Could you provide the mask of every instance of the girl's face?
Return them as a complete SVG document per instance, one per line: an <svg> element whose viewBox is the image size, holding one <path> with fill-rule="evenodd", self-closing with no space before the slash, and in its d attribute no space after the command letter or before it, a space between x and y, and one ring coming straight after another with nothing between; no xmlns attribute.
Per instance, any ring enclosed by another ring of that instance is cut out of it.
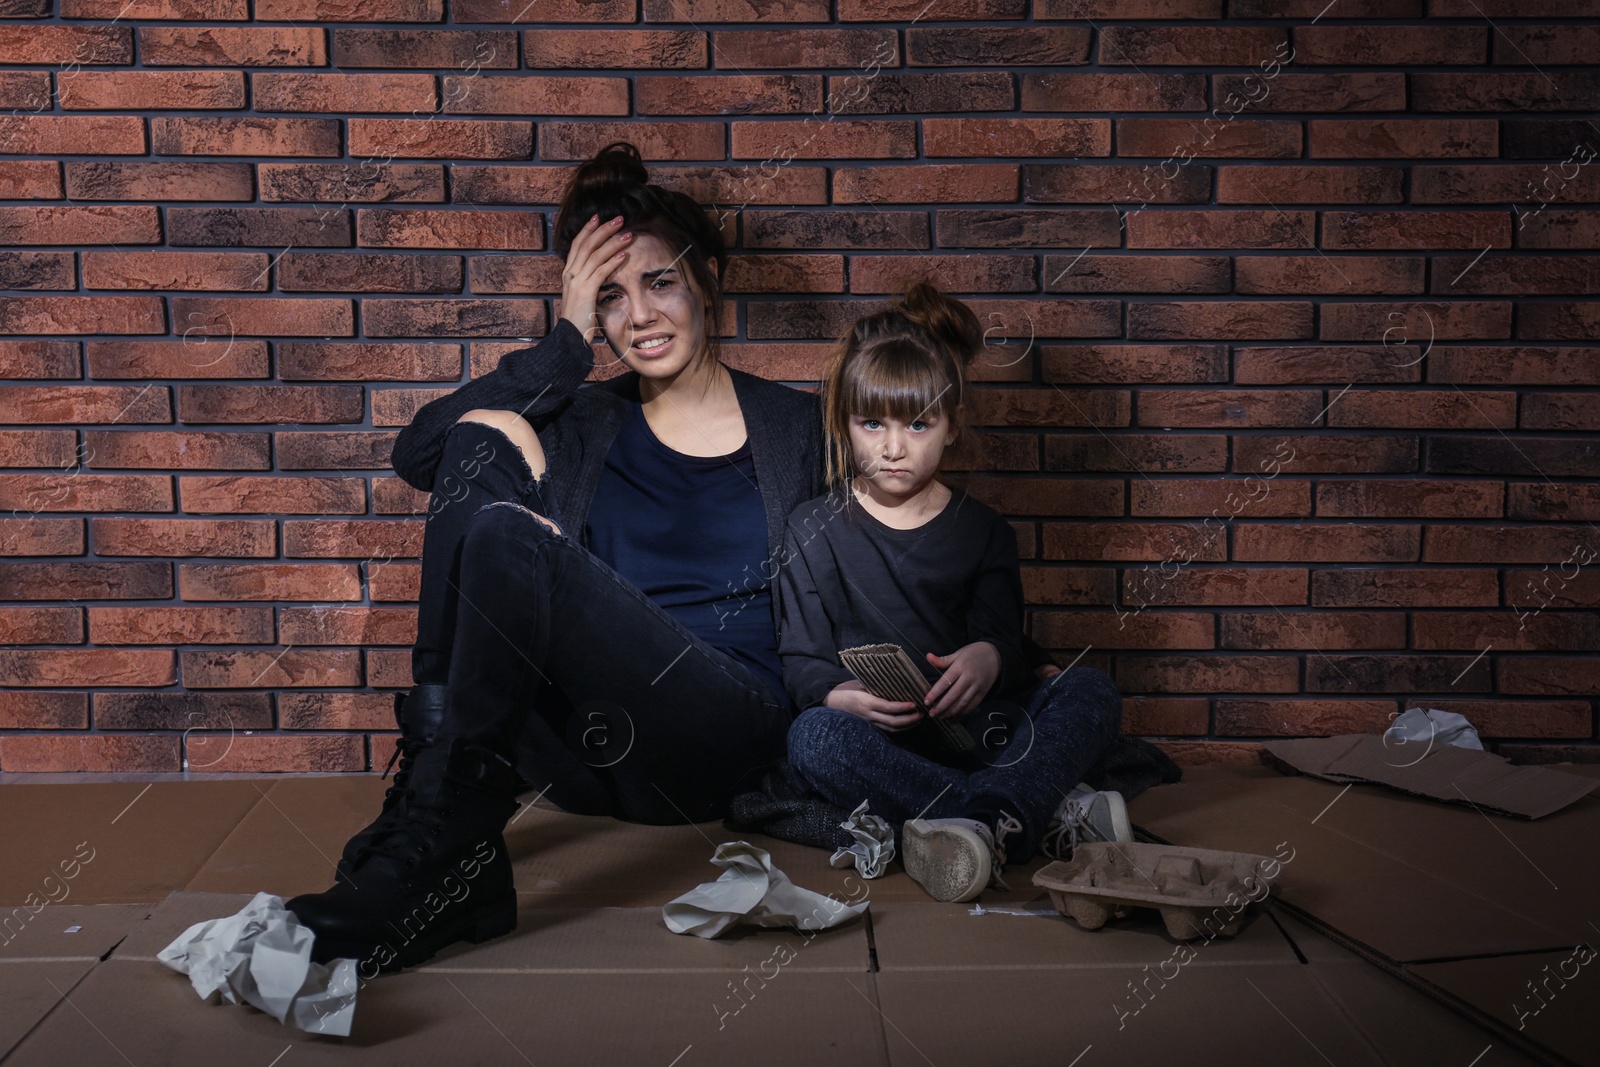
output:
<svg viewBox="0 0 1600 1067"><path fill-rule="evenodd" d="M608 344L624 363L644 377L671 379L689 366L704 346L706 317L704 298L695 285L680 256L654 235L637 233L627 250L629 254L598 289L596 310Z"/></svg>
<svg viewBox="0 0 1600 1067"><path fill-rule="evenodd" d="M852 456L857 472L884 497L906 498L916 494L936 475L944 449L953 439L948 420L936 412L931 412L905 422L892 417L850 416L849 427Z"/></svg>

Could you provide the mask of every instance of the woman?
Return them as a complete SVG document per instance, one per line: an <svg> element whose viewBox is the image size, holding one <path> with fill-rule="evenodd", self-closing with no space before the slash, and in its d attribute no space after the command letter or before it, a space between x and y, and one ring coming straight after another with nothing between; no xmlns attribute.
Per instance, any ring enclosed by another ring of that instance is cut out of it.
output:
<svg viewBox="0 0 1600 1067"><path fill-rule="evenodd" d="M782 757L793 709L783 686L772 590L788 514L824 489L821 417L816 396L727 366L718 359L725 249L719 232L692 198L652 185L633 145L615 141L578 169L557 213L553 247L564 259L561 317L537 346L508 352L495 370L424 406L395 441L393 466L409 484L432 491L424 543L413 690L399 707L401 769L378 818L347 845L334 888L287 903L316 934L314 959L356 958L367 973L418 964L455 940L483 941L516 927L516 898L502 832L520 793L536 789L566 810L656 824L719 819L732 798ZM595 326L629 371L588 389Z"/></svg>

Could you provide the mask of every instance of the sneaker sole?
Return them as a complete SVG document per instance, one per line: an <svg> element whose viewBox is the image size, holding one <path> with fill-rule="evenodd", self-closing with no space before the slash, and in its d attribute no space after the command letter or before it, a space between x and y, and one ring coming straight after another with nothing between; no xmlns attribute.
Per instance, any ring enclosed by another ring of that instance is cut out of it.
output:
<svg viewBox="0 0 1600 1067"><path fill-rule="evenodd" d="M903 861L907 874L937 900L944 902L962 902L975 898L989 883L990 859L987 847L973 833L949 826L934 827L924 820L914 820L904 824L902 833Z"/></svg>
<svg viewBox="0 0 1600 1067"><path fill-rule="evenodd" d="M1127 814L1126 805L1120 793L1110 792L1108 799L1108 805L1115 840L1119 842L1131 842L1134 838L1131 822Z"/></svg>

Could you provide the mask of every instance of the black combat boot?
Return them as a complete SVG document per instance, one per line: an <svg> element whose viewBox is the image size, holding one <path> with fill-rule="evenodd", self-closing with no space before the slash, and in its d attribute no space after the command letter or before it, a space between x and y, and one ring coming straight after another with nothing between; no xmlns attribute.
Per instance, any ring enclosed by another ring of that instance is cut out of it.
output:
<svg viewBox="0 0 1600 1067"><path fill-rule="evenodd" d="M417 965L456 941L483 942L512 931L516 925L516 899L512 871L501 831L517 806L516 795L523 785L510 765L492 752L460 737L447 743L427 746L417 755L401 799L366 843L358 848L346 876L325 892L294 897L285 906L316 934L311 959L322 964L337 958L354 958L363 977Z"/></svg>
<svg viewBox="0 0 1600 1067"><path fill-rule="evenodd" d="M418 683L408 692L394 694L396 723L402 733L384 775L398 763L393 781L384 796L380 813L368 826L359 831L347 842L336 868L336 877L343 879L348 876L352 861L360 848L369 841L378 829L395 810L403 796L415 758L438 734L447 704L447 685L440 683Z"/></svg>

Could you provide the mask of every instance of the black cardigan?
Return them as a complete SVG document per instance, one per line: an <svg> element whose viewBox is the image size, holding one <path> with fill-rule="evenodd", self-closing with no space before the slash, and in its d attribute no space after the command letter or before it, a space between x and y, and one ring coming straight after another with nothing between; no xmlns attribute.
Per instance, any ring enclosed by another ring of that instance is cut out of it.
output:
<svg viewBox="0 0 1600 1067"><path fill-rule="evenodd" d="M531 424L546 455L548 482L542 495L549 518L578 541L606 456L617 434L629 395L638 397L638 373L632 370L601 382L585 382L594 367L594 349L571 321L562 317L536 345L507 352L493 370L422 406L394 442L390 459L395 472L412 487L431 493L446 433L468 411L480 408L516 411ZM825 491L822 415L818 395L798 389L728 366L746 427L768 527L767 577L776 583L787 518L798 505ZM1025 636L1024 648L1035 665L1054 661ZM773 633L781 633L779 598L772 596Z"/></svg>

